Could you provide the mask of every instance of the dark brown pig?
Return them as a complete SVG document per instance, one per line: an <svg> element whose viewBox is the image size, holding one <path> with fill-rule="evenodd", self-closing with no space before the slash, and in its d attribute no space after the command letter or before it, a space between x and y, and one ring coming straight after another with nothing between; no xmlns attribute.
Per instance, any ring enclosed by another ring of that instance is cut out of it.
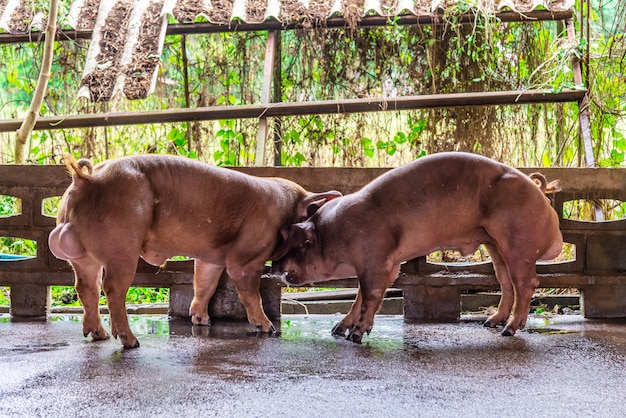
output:
<svg viewBox="0 0 626 418"><path fill-rule="evenodd" d="M111 330L114 337L119 336L124 348L138 347L139 343L129 327L125 305L127 291L133 280L139 256L152 265L162 265L170 256L185 255L195 259L194 280L194 297L190 309L193 323L209 325L208 303L215 290L223 270L229 274L246 309L249 321L263 332L272 332L275 328L263 311L259 291L260 280L266 261L276 256L274 250L281 241L280 227L306 219L310 204L314 208L341 194L337 192L312 194L291 181L277 178L259 178L185 158L171 156L145 155L118 158L104 162L94 167L86 160L77 161L68 155L64 161L74 181L64 194L58 214L56 227L49 236L50 249L57 258L70 261L75 273L75 287L84 308L83 332L96 340L109 338L101 323L98 310L98 302L101 285L105 293L111 317Z"/></svg>
<svg viewBox="0 0 626 418"><path fill-rule="evenodd" d="M359 292L350 312L332 331L338 336L348 331L348 339L359 343L364 333L371 332L375 314L381 305L385 291L396 279L401 263L439 249L455 249L466 255L472 254L482 242L490 254L503 295L497 310L484 324L493 327L508 320L502 334L511 336L525 324L532 295L538 283L535 265L538 259L554 259L562 250L562 240L558 216L543 193L554 189L554 183L546 185L543 176L534 174L532 179L516 169L481 156L465 153L441 153L419 159L399 168L391 170L373 181L357 192L334 200L323 206L306 221L283 229L289 253L273 264L273 273L283 273L285 283L294 285L356 276L359 280Z"/></svg>

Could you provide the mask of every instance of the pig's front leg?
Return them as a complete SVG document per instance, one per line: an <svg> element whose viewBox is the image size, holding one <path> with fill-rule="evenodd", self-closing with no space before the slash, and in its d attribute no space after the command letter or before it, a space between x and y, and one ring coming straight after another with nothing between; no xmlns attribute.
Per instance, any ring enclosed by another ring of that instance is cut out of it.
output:
<svg viewBox="0 0 626 418"><path fill-rule="evenodd" d="M347 315L337 324L333 327L332 331L332 335L337 336L345 337L346 332L353 328L353 327L358 321L360 317L361 313L362 295L360 285L357 292L357 296L351 307L351 308Z"/></svg>
<svg viewBox="0 0 626 418"><path fill-rule="evenodd" d="M209 301L214 294L218 285L224 267L206 263L196 259L194 263L194 297L190 306L189 312L193 325L210 325L210 320L208 312Z"/></svg>
<svg viewBox="0 0 626 418"><path fill-rule="evenodd" d="M506 323L511 313L514 302L514 292L513 283L510 277L508 268L496 247L492 244L485 244L492 261L496 278L499 283L501 291L501 298L496 311L494 314L490 315L483 325L487 327L493 328L501 324Z"/></svg>
<svg viewBox="0 0 626 418"><path fill-rule="evenodd" d="M83 318L83 333L85 337L91 334L93 340L104 340L109 338L109 335L101 323L99 312L99 301L102 278L102 266L96 261L87 256L70 262L75 272L75 288L82 305L84 313Z"/></svg>
<svg viewBox="0 0 626 418"><path fill-rule="evenodd" d="M236 268L228 267L227 271L237 290L239 296L245 308L249 322L262 332L269 333L277 332L272 323L265 314L262 306L262 302L259 290L261 277L264 269L264 263L260 263L260 267L248 267Z"/></svg>
<svg viewBox="0 0 626 418"><path fill-rule="evenodd" d="M390 269L381 271L372 269L359 276L360 287L359 292L361 299L361 313L358 321L350 330L346 339L360 344L365 333L369 334L373 327L375 314L379 311L383 301L386 289L396 280L400 267L399 263L398 265L393 265Z"/></svg>

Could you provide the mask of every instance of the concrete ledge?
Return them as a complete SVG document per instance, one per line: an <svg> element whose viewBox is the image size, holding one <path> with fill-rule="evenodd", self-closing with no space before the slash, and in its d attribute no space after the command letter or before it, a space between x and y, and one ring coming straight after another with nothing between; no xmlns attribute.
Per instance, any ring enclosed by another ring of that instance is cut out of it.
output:
<svg viewBox="0 0 626 418"><path fill-rule="evenodd" d="M351 308L353 300L310 300L302 302L288 299L282 299L282 314L334 314L336 313L347 314ZM403 297L395 297L393 298L386 298L378 314L391 315L402 315L403 311Z"/></svg>
<svg viewBox="0 0 626 418"><path fill-rule="evenodd" d="M345 314L349 311L356 296L356 289L341 289L343 290L331 291L301 292L289 294L283 294L281 305L282 314L333 314L338 313ZM461 312L478 312L498 304L501 294L493 293L461 294ZM576 295L548 295L534 297L531 306L544 305L551 310L557 305L561 307L569 307L575 310L580 309L580 297ZM388 289L383 305L379 314L390 315L403 315L403 298L400 289ZM169 315L169 303L158 303L156 304L127 304L127 314L138 314ZM55 306L50 309L52 314L71 314L82 315L83 309L79 306ZM107 306L103 304L100 308L100 314L105 315L109 313ZM0 306L0 314L9 313L9 306Z"/></svg>

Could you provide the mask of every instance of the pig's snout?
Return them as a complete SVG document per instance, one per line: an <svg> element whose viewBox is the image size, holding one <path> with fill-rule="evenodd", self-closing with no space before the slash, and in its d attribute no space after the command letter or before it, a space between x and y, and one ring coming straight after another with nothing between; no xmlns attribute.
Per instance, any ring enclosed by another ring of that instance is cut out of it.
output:
<svg viewBox="0 0 626 418"><path fill-rule="evenodd" d="M281 279L285 284L290 285L296 285L300 283L300 281L297 276L292 273L294 272L284 272L281 277Z"/></svg>
<svg viewBox="0 0 626 418"><path fill-rule="evenodd" d="M298 279L293 273L293 271L289 272L290 271L285 271L281 265L273 262L270 272L271 275L279 277L281 281L287 285L293 285L298 284Z"/></svg>

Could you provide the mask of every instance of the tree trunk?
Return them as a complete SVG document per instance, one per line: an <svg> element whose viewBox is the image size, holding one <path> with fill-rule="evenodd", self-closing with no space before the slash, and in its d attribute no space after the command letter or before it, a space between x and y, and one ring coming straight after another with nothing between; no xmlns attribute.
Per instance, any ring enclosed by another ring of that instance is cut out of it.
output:
<svg viewBox="0 0 626 418"><path fill-rule="evenodd" d="M29 110L20 128L16 131L15 152L15 164L24 164L25 160L25 146L34 126L39 113L40 108L46 93L48 82L50 78L56 31L56 24L58 12L58 0L50 0L49 14L48 18L41 69Z"/></svg>

